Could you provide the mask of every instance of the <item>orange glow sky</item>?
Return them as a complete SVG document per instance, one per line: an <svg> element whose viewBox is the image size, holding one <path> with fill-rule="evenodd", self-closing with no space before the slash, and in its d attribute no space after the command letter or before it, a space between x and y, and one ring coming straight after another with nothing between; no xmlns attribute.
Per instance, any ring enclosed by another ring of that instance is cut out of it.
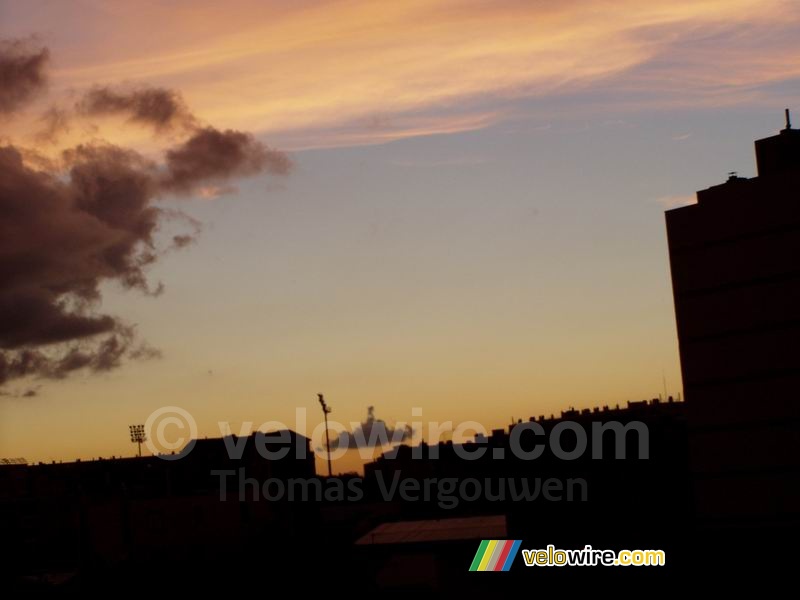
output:
<svg viewBox="0 0 800 600"><path fill-rule="evenodd" d="M319 419L315 393L324 391L338 419L347 423L362 419L369 404L387 421L411 421L411 407L422 407L424 420L476 420L490 428L506 425L509 419L632 400L681 391L662 213L735 170L753 175L751 142L781 128L783 106L800 107L800 5L789 1L465 1L131 2L0 2L0 39L34 36L53 53L48 94L11 121L0 123L0 138L50 154L87 137L102 138L157 156L159 147L151 133L110 118L95 129L80 122L55 145L36 140L37 118L47 106L65 104L94 84L157 85L177 89L201 121L252 132L271 146L290 152L297 168L288 176L238 181L236 194L171 202L204 224L199 244L163 259L149 274L167 288L157 299L107 286L103 308L137 325L138 334L165 354L160 360L128 365L107 375L25 383L39 388L36 398L0 397L0 457L24 456L33 461L131 453L126 430L161 405L179 405L195 415L201 435L219 435L216 421L293 424L295 407L307 407L312 428Z"/></svg>

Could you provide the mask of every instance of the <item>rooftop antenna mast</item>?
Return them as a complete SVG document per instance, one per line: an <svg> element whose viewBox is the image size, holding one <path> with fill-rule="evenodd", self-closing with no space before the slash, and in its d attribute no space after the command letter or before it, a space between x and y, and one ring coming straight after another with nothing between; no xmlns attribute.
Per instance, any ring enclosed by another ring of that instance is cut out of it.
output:
<svg viewBox="0 0 800 600"><path fill-rule="evenodd" d="M325 423L327 457L329 477L332 477L332 468L330 450L330 444L328 426L327 415L333 410L329 407L328 407L324 399L323 394L317 394L324 415Z"/></svg>
<svg viewBox="0 0 800 600"><path fill-rule="evenodd" d="M785 108L785 117L786 125L785 129L787 130L791 129L791 125L790 112L789 108Z"/></svg>

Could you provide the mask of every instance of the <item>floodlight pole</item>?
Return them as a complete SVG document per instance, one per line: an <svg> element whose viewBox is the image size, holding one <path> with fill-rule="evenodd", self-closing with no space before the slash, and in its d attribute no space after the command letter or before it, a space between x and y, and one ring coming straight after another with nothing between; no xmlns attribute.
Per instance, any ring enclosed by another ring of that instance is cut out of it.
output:
<svg viewBox="0 0 800 600"><path fill-rule="evenodd" d="M141 457L142 456L141 449L141 445L146 439L144 429L144 425L130 425L129 428L130 432L130 436L131 442L134 442L138 444L138 456Z"/></svg>
<svg viewBox="0 0 800 600"><path fill-rule="evenodd" d="M328 426L327 415L333 410L327 406L324 400L323 394L317 394L321 406L323 411L325 424L327 459L328 465L329 477L332 477L332 469L330 449L330 444Z"/></svg>

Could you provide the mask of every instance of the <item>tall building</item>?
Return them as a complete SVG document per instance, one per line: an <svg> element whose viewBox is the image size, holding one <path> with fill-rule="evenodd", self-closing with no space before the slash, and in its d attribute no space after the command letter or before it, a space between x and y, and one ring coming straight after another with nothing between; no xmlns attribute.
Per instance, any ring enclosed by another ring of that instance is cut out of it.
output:
<svg viewBox="0 0 800 600"><path fill-rule="evenodd" d="M704 526L756 526L800 524L800 130L792 129L787 109L786 126L778 135L755 141L758 176L749 179L732 174L726 182L698 192L696 204L667 211L666 220L681 364L690 434L690 457L697 515Z"/></svg>

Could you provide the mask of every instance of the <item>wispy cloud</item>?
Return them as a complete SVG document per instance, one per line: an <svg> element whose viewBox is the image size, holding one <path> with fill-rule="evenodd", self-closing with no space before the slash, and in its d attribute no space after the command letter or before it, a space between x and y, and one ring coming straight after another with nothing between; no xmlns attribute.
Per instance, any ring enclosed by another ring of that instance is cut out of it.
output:
<svg viewBox="0 0 800 600"><path fill-rule="evenodd" d="M800 6L785 0L668 0L604 2L597 0L558 2L412 0L396 3L376 3L363 0L282 4L238 0L222 3L200 0L189 3L149 6L147 11L120 4L78 11L54 10L40 20L45 31L63 27L81 39L55 67L55 91L86 87L96 81L166 83L179 88L200 117L230 127L255 129L292 148L366 144L413 136L480 128L531 107L515 106L529 99L579 94L600 104L609 96L616 106L630 107L733 104L768 100L770 86L800 77ZM480 114L484 118L447 122L442 115L452 109L457 114ZM9 10L25 15L27 2ZM489 113L485 107L502 105L508 109ZM143 45L140 32L147 31L149 43Z"/></svg>

